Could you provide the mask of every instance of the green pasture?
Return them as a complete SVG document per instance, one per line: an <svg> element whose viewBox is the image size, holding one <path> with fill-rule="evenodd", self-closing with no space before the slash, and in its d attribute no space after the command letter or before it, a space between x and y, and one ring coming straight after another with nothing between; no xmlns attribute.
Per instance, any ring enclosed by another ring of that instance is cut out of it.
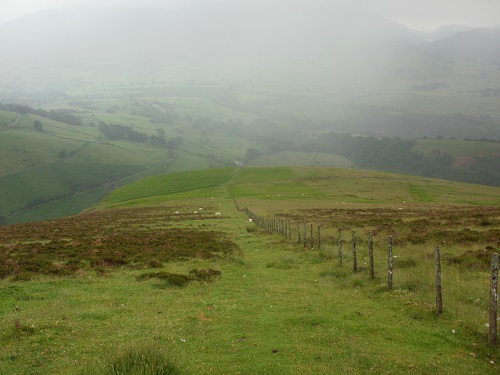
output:
<svg viewBox="0 0 500 375"><path fill-rule="evenodd" d="M106 183L112 183L129 175L142 171L142 166L118 165L101 165L83 164L53 163L29 170L0 177L1 201L1 206L0 216L9 216L17 211L23 209L27 203L39 204L69 196L73 194L101 186Z"/></svg>
<svg viewBox="0 0 500 375"><path fill-rule="evenodd" d="M407 205L433 204L444 205L457 205L466 204L478 206L499 206L498 188L442 180L430 179L398 174L365 170L306 167L252 167L238 168L232 168L197 170L149 177L114 191L103 200L102 204L118 205L122 202L146 198L150 202L157 197L165 198L175 193L175 198L189 197L196 192L205 196L213 196L212 190L204 194L206 188L220 188L228 193L230 197L244 203L250 201L265 210L275 208L281 204L286 206L292 202L300 207L319 204L329 208L346 204L357 204L392 205L403 208Z"/></svg>
<svg viewBox="0 0 500 375"><path fill-rule="evenodd" d="M147 177L139 181L115 190L102 201L103 204L114 204L127 201L149 197L160 196L165 196L176 193L191 192L194 190L200 190L219 186L228 182L234 173L234 169L229 168L223 169L211 169L195 171L183 172L165 175Z"/></svg>
<svg viewBox="0 0 500 375"><path fill-rule="evenodd" d="M77 214L87 209L91 206L105 197L107 193L108 193L104 187L99 187L92 190L75 194L71 196L58 199L45 203L28 210L22 211L9 218L6 221L10 224L14 224L28 222L33 222L43 220L50 220Z"/></svg>
<svg viewBox="0 0 500 375"><path fill-rule="evenodd" d="M1 130L13 124L15 121L17 117L17 114L14 113L1 110L0 111L0 130Z"/></svg>
<svg viewBox="0 0 500 375"><path fill-rule="evenodd" d="M110 218L90 246L98 248L98 241L114 233L140 233L147 245L150 231L168 231L177 228L204 231L222 231L242 252L212 259L182 259L149 269L124 267L84 270L71 277L36 276L30 281L0 280L0 373L75 374L99 374L119 363L130 368L172 366L178 374L366 374L431 374L497 374L500 351L487 345L487 318L489 294L488 265L478 255L499 248L493 237L500 226L500 189L370 171L303 167L248 168L203 170L148 177L110 193L92 212L109 206L114 209L101 212ZM288 218L292 223L321 225L324 238L320 250L316 242L297 243L296 231L291 239L258 227L236 209L235 202L266 218ZM220 270L220 276L211 281L175 286L159 278L144 278L143 274L170 273L185 275L195 268ZM438 239L446 239L441 244L444 314L435 316L433 249ZM387 235L394 236L394 289L387 290ZM369 279L367 264L367 230L374 230L375 278ZM358 272L352 272L351 228L358 236ZM343 265L337 264L337 228L344 228ZM10 232L22 237L22 227L12 226ZM0 246L15 245L2 236ZM61 227L70 224L63 219L56 226ZM474 201L477 205L461 204L464 200ZM66 220L78 223L79 215ZM127 247L126 239L119 247ZM45 225L34 226L42 231Z"/></svg>
<svg viewBox="0 0 500 375"><path fill-rule="evenodd" d="M350 203L393 204L417 203L456 204L498 205L498 188L441 180L429 179L392 173L353 169L304 168L282 168L247 168L241 169L231 186L231 190L235 196L269 200L292 199L304 200L317 199L327 199L326 205Z"/></svg>
<svg viewBox="0 0 500 375"><path fill-rule="evenodd" d="M418 140L416 144L413 148L413 150L427 155L430 155L437 152L446 153L454 157L464 156L469 157L478 157L486 155L500 155L500 143L471 141L451 140Z"/></svg>
<svg viewBox="0 0 500 375"><path fill-rule="evenodd" d="M283 151L267 155L263 155L251 160L248 164L251 166L264 166L268 167L281 166L318 166L332 168L349 168L353 165L351 161L342 156L326 153L321 153L291 152Z"/></svg>

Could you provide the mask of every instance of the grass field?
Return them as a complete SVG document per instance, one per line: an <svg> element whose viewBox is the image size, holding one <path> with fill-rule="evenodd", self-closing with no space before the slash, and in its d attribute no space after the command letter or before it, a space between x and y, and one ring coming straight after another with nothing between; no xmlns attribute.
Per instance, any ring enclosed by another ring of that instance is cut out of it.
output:
<svg viewBox="0 0 500 375"><path fill-rule="evenodd" d="M243 154L249 144L236 137L226 136L211 137L200 134L199 130L186 128L182 133L187 140L180 150L173 151L151 145L117 140L112 141L106 140L95 126L75 126L61 123L30 114L20 115L14 127L5 128L0 139L0 184L2 192L0 200L0 215L6 223L16 223L31 220L48 219L75 214L97 202L104 196L102 190L124 185L120 181L127 177L130 183L139 171L142 175L167 173L185 170L220 167L230 165ZM86 120L91 122L104 121L126 124L148 134L155 134L158 127L146 118L125 113L108 113L104 109L102 113L95 112ZM0 115L6 125L12 125L17 118L16 114L3 111ZM167 137L181 134L172 126L163 126ZM33 124L34 120L43 122L43 131L34 131ZM121 102L113 102L108 105L117 105ZM100 188L102 193L93 193Z"/></svg>
<svg viewBox="0 0 500 375"><path fill-rule="evenodd" d="M447 153L454 157L461 156L465 156L472 157L480 155L486 155L491 154L495 155L500 154L500 143L486 142L468 141L446 140L419 140L413 150L426 154L431 154L436 152Z"/></svg>
<svg viewBox="0 0 500 375"><path fill-rule="evenodd" d="M403 373L498 374L499 349L487 346L488 254L499 249L500 189L361 170L280 167L207 170L148 178L114 191L98 206L84 214L61 220L0 227L0 244L3 248L0 288L0 373L75 374L101 374L111 367L171 366L180 374L284 374ZM291 220L293 228L304 223L322 226L321 250L315 242L297 243L296 231L289 241L248 221L247 216L236 209L235 203L263 217ZM436 244L442 245L444 313L437 318L434 309L432 252ZM387 235L394 237L394 289L388 292L386 282ZM374 232L375 280L367 275L367 231ZM351 230L357 231L359 272L352 272ZM339 266L337 259L337 228L344 230L343 266Z"/></svg>

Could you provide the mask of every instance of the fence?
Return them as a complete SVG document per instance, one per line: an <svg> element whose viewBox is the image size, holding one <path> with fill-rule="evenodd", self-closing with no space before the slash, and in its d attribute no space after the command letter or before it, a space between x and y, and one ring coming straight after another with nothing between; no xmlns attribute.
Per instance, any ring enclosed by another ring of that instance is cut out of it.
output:
<svg viewBox="0 0 500 375"><path fill-rule="evenodd" d="M499 266L499 257L497 253L493 253L491 258L490 277L490 290L488 334L488 344L492 347L496 345L497 339L498 272ZM246 213L251 221L262 228L271 232L280 233L286 240L293 241L293 228L291 220L280 218L266 218L257 215L247 208L237 209ZM321 236L321 226L317 225L316 238L314 235L314 224L297 223L296 228L297 244L301 246L305 249L314 249L315 244L320 253L322 244L327 238ZM436 314L439 315L443 313L442 285L440 247L435 245L434 252L435 274L436 304ZM387 258L387 288L389 291L393 289L393 237L389 236L387 240L388 257ZM337 241L332 237L331 242L332 246L338 245L337 258L339 266L343 266L344 250L344 246L343 231L339 227ZM369 276L372 280L375 276L375 272L373 248L373 235L371 231L368 234L368 248ZM357 257L357 245L358 239L354 230L351 230L351 237L352 265L352 272L359 272Z"/></svg>

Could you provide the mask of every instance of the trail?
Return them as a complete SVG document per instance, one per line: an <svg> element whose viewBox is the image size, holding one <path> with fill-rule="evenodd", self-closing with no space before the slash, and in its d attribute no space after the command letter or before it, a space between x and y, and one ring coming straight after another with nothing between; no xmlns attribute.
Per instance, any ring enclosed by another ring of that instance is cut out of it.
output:
<svg viewBox="0 0 500 375"><path fill-rule="evenodd" d="M16 126L21 117L21 115L19 114L17 114L17 117L14 122L5 128L4 129L0 129L0 132L2 132L12 128L12 127Z"/></svg>

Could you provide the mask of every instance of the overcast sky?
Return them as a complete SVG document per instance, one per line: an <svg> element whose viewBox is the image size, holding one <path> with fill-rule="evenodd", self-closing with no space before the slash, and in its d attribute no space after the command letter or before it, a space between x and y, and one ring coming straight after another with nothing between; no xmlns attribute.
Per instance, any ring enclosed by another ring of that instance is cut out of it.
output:
<svg viewBox="0 0 500 375"><path fill-rule="evenodd" d="M378 14L399 22L411 28L430 31L443 25L456 24L475 26L495 26L500 25L500 0L315 0L324 6ZM312 0L105 0L0 0L0 23L35 12L55 7L96 4L117 5L144 5L162 8L186 6L194 6L216 2L229 2L234 4L238 2L263 3L278 3L285 8L289 6L310 6Z"/></svg>

